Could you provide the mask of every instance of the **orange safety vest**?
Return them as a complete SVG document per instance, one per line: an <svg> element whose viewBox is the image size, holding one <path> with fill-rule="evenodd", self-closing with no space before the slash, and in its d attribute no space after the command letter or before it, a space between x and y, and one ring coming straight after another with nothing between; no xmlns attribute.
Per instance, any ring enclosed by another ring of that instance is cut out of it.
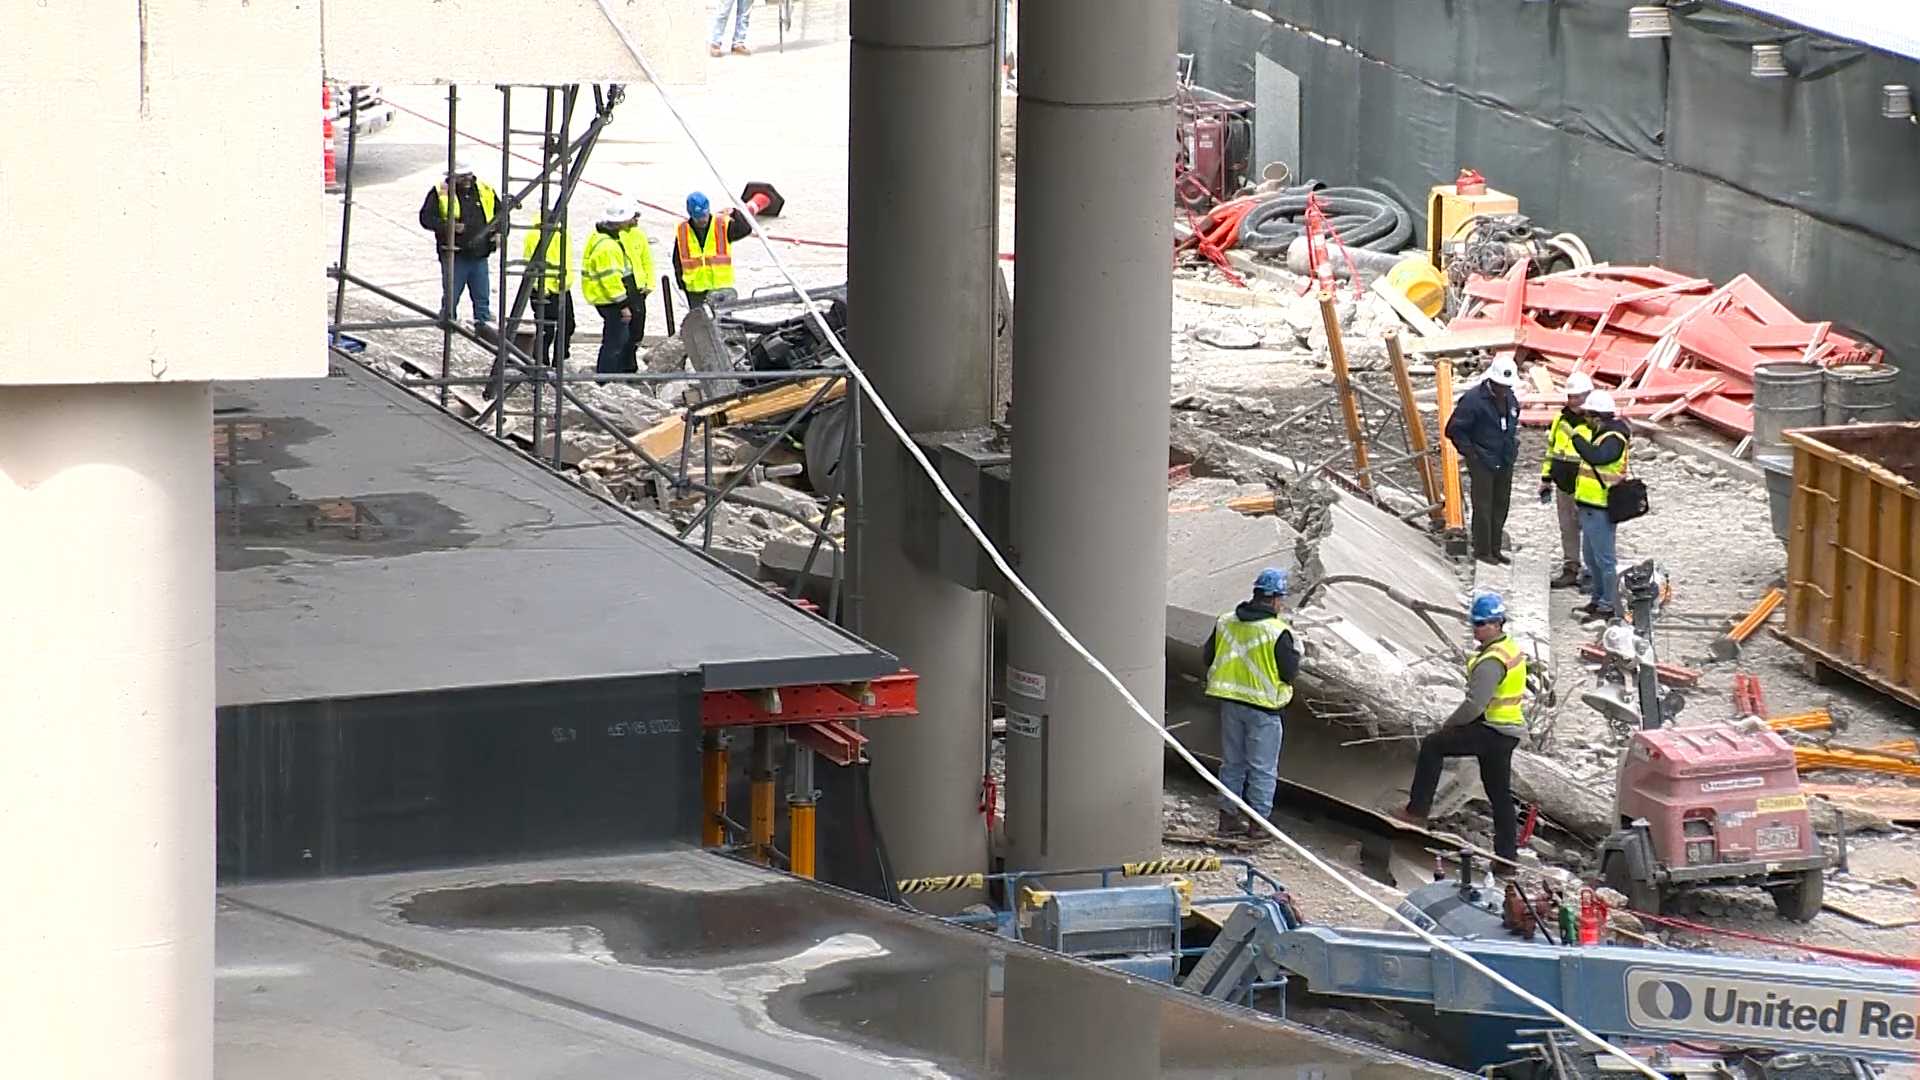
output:
<svg viewBox="0 0 1920 1080"><path fill-rule="evenodd" d="M690 221L683 220L677 229L676 242L678 257L685 290L692 294L702 294L733 286L734 280L730 243L727 236L729 217L725 212L712 215L704 243L697 242Z"/></svg>

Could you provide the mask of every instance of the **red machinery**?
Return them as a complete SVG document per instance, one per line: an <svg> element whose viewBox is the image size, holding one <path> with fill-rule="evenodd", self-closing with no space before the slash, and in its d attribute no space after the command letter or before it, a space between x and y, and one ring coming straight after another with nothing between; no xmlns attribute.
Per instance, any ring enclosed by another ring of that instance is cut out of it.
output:
<svg viewBox="0 0 1920 1080"><path fill-rule="evenodd" d="M1199 212L1227 199L1249 182L1252 152L1252 125L1253 103L1229 98L1183 81L1176 94L1175 194L1180 205Z"/></svg>
<svg viewBox="0 0 1920 1080"><path fill-rule="evenodd" d="M1622 827L1602 843L1602 864L1605 883L1628 896L1631 908L1658 915L1663 896L1679 888L1708 884L1744 884L1767 888L1782 916L1799 921L1810 920L1822 906L1826 858L1813 831L1792 748L1776 733L1763 727L1720 723L1634 731L1619 770L1615 807Z"/></svg>

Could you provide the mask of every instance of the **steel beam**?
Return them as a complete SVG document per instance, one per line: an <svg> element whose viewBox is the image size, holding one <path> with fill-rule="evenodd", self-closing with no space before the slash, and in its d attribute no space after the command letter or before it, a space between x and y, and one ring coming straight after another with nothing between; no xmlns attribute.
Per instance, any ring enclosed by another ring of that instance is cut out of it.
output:
<svg viewBox="0 0 1920 1080"><path fill-rule="evenodd" d="M1174 7L1156 0L1029 0L1021 5L1013 419L1012 526L1018 569L1044 602L1104 661L1157 720L1163 709L1172 232L1170 151L1175 39ZM1119 695L1066 647L1028 605L1013 603L1008 628L1008 868L1025 869L1110 864L1158 854L1161 831L1162 745L1155 734L1129 715Z"/></svg>
<svg viewBox="0 0 1920 1080"><path fill-rule="evenodd" d="M995 0L856 0L852 8L848 205L850 337L881 395L910 431L953 430L986 424L994 340L994 282L997 205ZM951 583L906 558L901 493L909 484L926 484L890 437L870 437L858 483L885 496L870 509L856 563L864 572L862 635L891 651L919 675L920 718L869 724L873 800L894 870L900 877L986 868L987 844L978 809L985 763L991 598ZM869 434L885 430L870 408L861 423Z"/></svg>

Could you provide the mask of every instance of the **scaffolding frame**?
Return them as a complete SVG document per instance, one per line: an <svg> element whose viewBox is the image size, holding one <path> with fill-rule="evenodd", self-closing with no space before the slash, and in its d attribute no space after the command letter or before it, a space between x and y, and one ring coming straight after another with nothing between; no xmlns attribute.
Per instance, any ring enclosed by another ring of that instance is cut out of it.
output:
<svg viewBox="0 0 1920 1080"><path fill-rule="evenodd" d="M402 358L412 377L382 377L436 400L444 411L556 472L564 470L563 435L569 407L639 460L645 472L673 497L699 497L699 508L675 539L711 554L716 513L762 467L768 454L827 401L838 384L847 418L827 500L817 522L789 510L752 503L753 509L797 522L813 536L809 554L784 595L797 603L824 548L832 553L825 617L858 635L862 620L863 442L861 386L842 368L825 368L772 372L639 372L627 374L569 373L562 324L571 301L563 292L557 319L536 301L536 287L552 269L569 286L570 239L558 245L558 265L549 267L546 256L554 236L568 237L567 214L589 159L625 94L621 84L592 85L592 114L580 136L571 131L584 94L582 84L522 86L497 84L501 99L500 182L491 230L499 235L494 321L484 330L461 325L454 306L453 229L442 229L441 303L436 311L356 274L349 268L359 131L349 122L342 177L340 239L336 263L327 271L335 286L328 341L331 351L348 359L342 335L425 329L441 331L441 355L438 373ZM570 388L581 382L643 384L678 382L737 384L738 390L685 405L679 414L684 433L672 466L654 456ZM778 384L798 384L821 380L805 405L787 416L746 462L723 480L714 474L713 437L726 404ZM344 318L349 284L402 309L408 316L352 322ZM494 354L488 376L456 376L452 370L453 342L457 336ZM460 87L447 87L445 190L452 192L458 154ZM514 128L513 105L515 91L544 93L543 129ZM532 430L523 443L506 428L509 402L524 388ZM461 387L480 387L487 395L468 418L452 407ZM539 139L539 157L515 152L515 137ZM696 435L704 446L702 473L696 477L689 455ZM513 240L535 232L531 256L517 258ZM349 87L349 116L357 116L364 86ZM608 500L642 527L656 527L630 507ZM539 216L533 225L515 224L513 212L531 209ZM843 516L843 536L835 537L830 527L835 513ZM514 175L531 160L539 170L531 176ZM673 317L668 299L667 330L673 334Z"/></svg>

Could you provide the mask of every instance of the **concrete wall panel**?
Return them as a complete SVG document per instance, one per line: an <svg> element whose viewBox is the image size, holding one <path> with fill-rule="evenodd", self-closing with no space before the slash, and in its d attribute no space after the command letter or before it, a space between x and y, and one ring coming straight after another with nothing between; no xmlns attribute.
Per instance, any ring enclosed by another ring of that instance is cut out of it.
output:
<svg viewBox="0 0 1920 1080"><path fill-rule="evenodd" d="M274 3L0 4L0 97L9 105L9 120L0 127L0 221L5 221L9 256L0 262L0 294L9 298L0 326L0 385L180 381L320 375L325 372L320 109L319 10L318 0L284 0Z"/></svg>
<svg viewBox="0 0 1920 1080"><path fill-rule="evenodd" d="M466 83L481 84L640 83L644 81L594 0L325 0L325 62L328 75L346 82L383 85ZM705 37L713 10L710 0L611 0L616 14L664 83L691 83L705 79Z"/></svg>

